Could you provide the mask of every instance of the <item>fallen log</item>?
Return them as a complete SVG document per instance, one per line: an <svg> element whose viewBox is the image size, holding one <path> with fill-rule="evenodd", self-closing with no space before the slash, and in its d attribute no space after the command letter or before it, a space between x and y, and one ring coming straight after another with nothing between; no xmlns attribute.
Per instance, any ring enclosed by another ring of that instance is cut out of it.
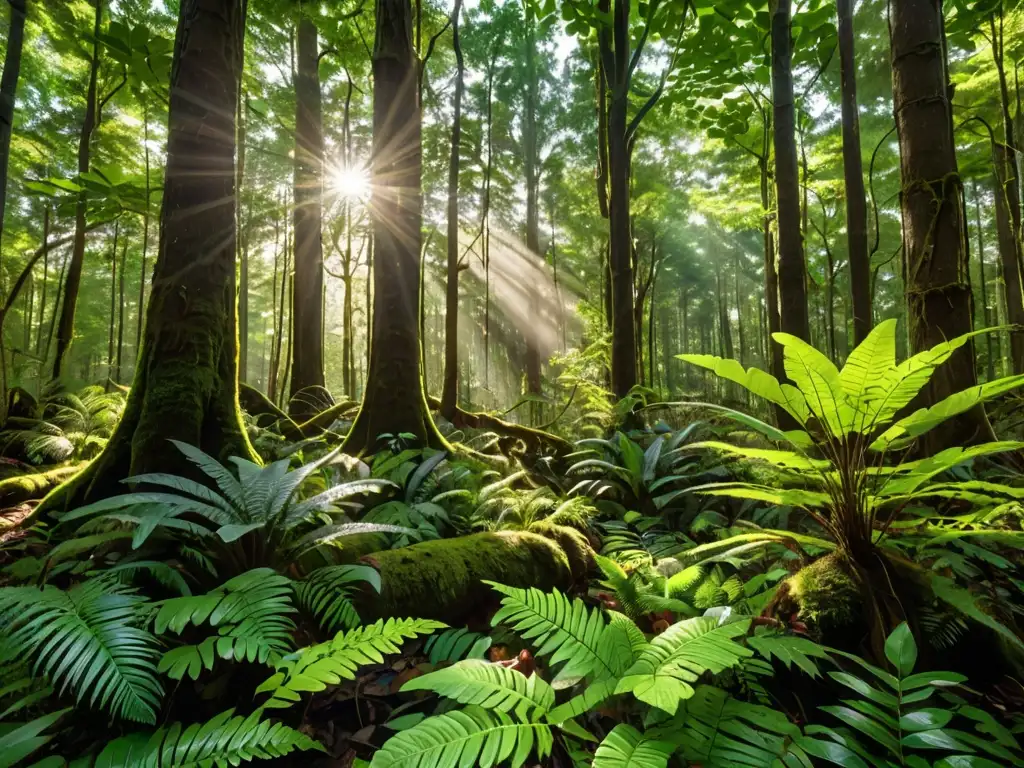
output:
<svg viewBox="0 0 1024 768"><path fill-rule="evenodd" d="M245 411L254 416L271 416L283 436L291 441L317 437L325 433L332 424L346 412L358 406L357 402L349 400L342 401L324 410L302 423L297 422L275 404L260 391L244 383L239 384L239 396L240 404Z"/></svg>
<svg viewBox="0 0 1024 768"><path fill-rule="evenodd" d="M17 505L29 501L40 499L63 482L74 476L88 462L83 462L65 466L59 467L43 472L22 475L5 479L0 482L0 509Z"/></svg>
<svg viewBox="0 0 1024 768"><path fill-rule="evenodd" d="M357 600L359 615L365 622L390 617L414 617L440 620L454 625L495 600L495 593L483 580L493 581L520 588L534 587L546 591L557 589L566 591L586 578L586 573L574 572L573 565L579 566L579 559L569 557L563 548L551 538L528 532L489 532L442 540L429 541L398 549L379 552L362 559L380 571L382 586L380 595L370 592L361 594Z"/></svg>

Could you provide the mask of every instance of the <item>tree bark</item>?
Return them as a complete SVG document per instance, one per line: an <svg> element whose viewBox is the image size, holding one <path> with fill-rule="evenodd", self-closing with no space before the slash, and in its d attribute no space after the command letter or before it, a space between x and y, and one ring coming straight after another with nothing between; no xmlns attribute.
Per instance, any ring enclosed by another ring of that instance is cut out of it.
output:
<svg viewBox="0 0 1024 768"><path fill-rule="evenodd" d="M537 125L538 90L537 85L535 34L532 12L528 10L526 22L525 56L526 66L526 89L525 93L523 143L526 190L526 245L530 260L537 264L544 262L540 246L539 219L539 191L540 173L539 140ZM541 394L542 353L540 347L541 336L537 331L539 320L538 290L529 290L530 302L530 320L522 329L526 344L525 370L528 393ZM537 406L533 403L531 411Z"/></svg>
<svg viewBox="0 0 1024 768"><path fill-rule="evenodd" d="M249 234L242 212L243 186L245 175L247 130L246 125L248 98L244 96L239 100L238 117L238 141L237 158L236 203L240 244L239 257L238 315L239 321L239 381L244 382L248 381L249 293Z"/></svg>
<svg viewBox="0 0 1024 768"><path fill-rule="evenodd" d="M459 261L459 194L458 187L460 160L461 120L465 65L459 35L459 17L463 0L455 0L452 18L453 46L457 62L455 88L453 103L453 119L449 163L447 221L447 266L445 324L445 362L440 413L449 421L453 420L458 399L458 335L459 293L458 287L460 266Z"/></svg>
<svg viewBox="0 0 1024 768"><path fill-rule="evenodd" d="M981 203L976 182L973 186L973 194L975 206L975 219L978 241L978 254L981 286L982 320L985 328L990 328L992 324L988 302L988 282L986 278L985 263L985 243L981 217ZM986 372L988 381L995 380L995 353L993 347L993 332L985 335L986 341L987 361Z"/></svg>
<svg viewBox="0 0 1024 768"><path fill-rule="evenodd" d="M296 398L297 394L308 387L324 387L322 323L322 305L323 281L321 227L322 223L323 145L322 108L318 67L318 36L315 22L303 15L298 24L297 71L295 83L296 105L294 212L294 263L292 313L290 410L296 418L304 419L316 412L306 398Z"/></svg>
<svg viewBox="0 0 1024 768"><path fill-rule="evenodd" d="M855 345L860 345L872 328L872 311L870 285L870 260L868 242L867 208L860 138L860 127L857 94L854 22L853 18L854 0L837 0L837 8L841 78L841 101L844 175L846 196L846 216Z"/></svg>
<svg viewBox="0 0 1024 768"><path fill-rule="evenodd" d="M418 66L412 45L412 16L409 0L376 0L377 34L372 63L374 88L371 215L374 243L373 277L374 281L372 334L369 365L362 406L344 444L346 452L355 453L375 449L382 434L411 433L423 443L444 444L427 410L421 375L418 332L422 194L421 188L422 130L418 93Z"/></svg>
<svg viewBox="0 0 1024 768"><path fill-rule="evenodd" d="M117 281L117 251L119 239L119 220L115 225L113 245L111 255L109 317L107 361L107 384L105 388L109 389L109 385L114 376L115 336Z"/></svg>
<svg viewBox="0 0 1024 768"><path fill-rule="evenodd" d="M800 218L800 194L797 151L795 135L796 124L792 69L791 0L776 0L772 13L771 31L772 47L772 73L774 108L774 139L779 241L778 270L781 330L807 341L810 339L806 278L806 268Z"/></svg>
<svg viewBox="0 0 1024 768"><path fill-rule="evenodd" d="M892 0L890 23L894 108L901 159L901 204L904 238L904 282L907 298L908 336L913 353L972 331L972 299L966 254L966 224L962 219L962 187L956 159L941 0ZM936 371L923 394L928 405L977 383L973 343L967 343ZM995 439L982 407L978 407L953 421L927 445L930 450L954 444L965 445Z"/></svg>
<svg viewBox="0 0 1024 768"><path fill-rule="evenodd" d="M145 311L145 294L147 271L147 261L149 241L151 188L150 173L149 131L148 108L144 99L143 101L144 153L145 175L145 207L143 217L143 235L138 302L138 315L136 331L135 353L137 358L141 350L143 323L143 319Z"/></svg>
<svg viewBox="0 0 1024 768"><path fill-rule="evenodd" d="M0 237L2 237L6 198L10 150L13 128L16 94L20 72L26 15L26 0L8 0L10 7L10 20L3 72L0 78Z"/></svg>
<svg viewBox="0 0 1024 768"><path fill-rule="evenodd" d="M256 459L245 432L238 403L235 280L235 109L240 73L245 0L182 0L177 30L170 93L167 157L159 246L139 363L123 417L102 454L80 475L51 494L38 510L56 510L123 491L122 478L156 471L190 475L191 464L168 442L171 438L186 442L224 460L232 455Z"/></svg>
<svg viewBox="0 0 1024 768"><path fill-rule="evenodd" d="M128 247L127 237L122 249L119 274L118 295L118 311L116 352L113 381L120 385L122 378L122 364L124 340L125 298L126 267Z"/></svg>
<svg viewBox="0 0 1024 768"><path fill-rule="evenodd" d="M57 341L52 374L52 380L59 380L62 374L63 365L73 339L75 316L85 252L87 197L84 189L78 195L75 211L76 226L70 262L68 266L60 317L57 328ZM100 45L99 36L102 19L104 0L96 0L93 33L93 49L86 98L86 108L79 139L78 156L78 172L83 173L89 170L91 154L91 138L97 122L97 84L100 56Z"/></svg>

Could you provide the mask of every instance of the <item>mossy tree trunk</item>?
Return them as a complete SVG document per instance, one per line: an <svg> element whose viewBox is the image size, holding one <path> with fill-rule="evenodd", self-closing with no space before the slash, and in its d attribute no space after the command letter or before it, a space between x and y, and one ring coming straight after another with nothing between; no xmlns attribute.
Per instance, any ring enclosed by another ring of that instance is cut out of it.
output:
<svg viewBox="0 0 1024 768"><path fill-rule="evenodd" d="M292 357L290 395L292 399L305 388L324 386L322 327L323 262L321 233L322 221L323 148L322 107L318 69L319 59L318 32L315 22L306 15L302 15L298 23L297 44L295 160L294 165L294 274L292 286ZM295 398L291 407L296 418L304 419L316 413L307 398ZM300 2L299 12L309 12Z"/></svg>
<svg viewBox="0 0 1024 768"><path fill-rule="evenodd" d="M0 235L3 231L10 146L12 134L16 93L20 72L26 13L25 0L9 0L10 10L10 20L3 72L0 78Z"/></svg>
<svg viewBox="0 0 1024 768"><path fill-rule="evenodd" d="M904 280L911 351L918 352L973 330L973 298L969 278L966 235L962 201L963 188L957 165L941 0L892 0L890 26L894 108L901 160L901 200L904 246ZM931 404L977 383L973 342L956 351L931 379L923 398ZM994 434L980 405L959 417L930 441L929 449L994 440Z"/></svg>
<svg viewBox="0 0 1024 768"><path fill-rule="evenodd" d="M235 283L235 119L244 21L243 0L181 0L171 80L166 170L159 245L139 362L123 418L103 453L81 474L49 496L42 509L65 508L124 490L119 481L130 475L156 471L186 474L190 467L167 440L181 440L222 458L233 455L255 458L243 427L238 403Z"/></svg>
<svg viewBox="0 0 1024 768"><path fill-rule="evenodd" d="M412 44L412 15L409 0L376 0L376 39L373 57L374 100L371 199L370 206L374 246L373 273L373 319L369 367L362 405L345 443L346 452L359 453L375 447L380 434L413 433L421 442L437 444L443 442L428 412L421 375L419 333L419 296L422 202L421 179L422 150L421 119L418 92L418 66Z"/></svg>

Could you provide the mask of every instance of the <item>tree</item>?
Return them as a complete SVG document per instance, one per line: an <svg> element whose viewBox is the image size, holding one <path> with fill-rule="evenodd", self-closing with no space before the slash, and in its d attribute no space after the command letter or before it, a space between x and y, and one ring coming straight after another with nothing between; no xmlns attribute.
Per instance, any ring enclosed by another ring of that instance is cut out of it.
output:
<svg viewBox="0 0 1024 768"><path fill-rule="evenodd" d="M421 205L422 122L419 100L419 67L412 44L413 19L409 0L376 0L377 33L373 55L373 140L370 206L374 246L373 271L373 321L368 374L361 407L343 446L349 454L375 449L379 435L409 433L425 443L443 443L428 413L421 375L419 321L419 281L421 257Z"/></svg>
<svg viewBox="0 0 1024 768"><path fill-rule="evenodd" d="M323 139L321 95L320 91L318 34L315 22L303 13L298 22L296 55L297 67L295 82L296 108L294 194L294 266L292 316L292 331L291 408L298 418L313 416L308 398L296 398L297 394L308 387L324 387L323 346L323 256L321 239L323 175Z"/></svg>
<svg viewBox="0 0 1024 768"><path fill-rule="evenodd" d="M459 194L458 190L462 128L462 103L464 87L464 59L459 36L459 17L463 0L456 0L452 15L453 48L455 52L457 64L453 109L451 145L449 163L447 221L447 259L445 325L445 357L444 378L441 402L441 414L450 421L454 418L458 395L458 355L459 273L461 268L459 252Z"/></svg>
<svg viewBox="0 0 1024 768"><path fill-rule="evenodd" d="M3 233L3 222L6 205L7 182L10 150L14 116L16 94L20 72L26 13L25 0L8 0L10 7L10 22L2 77L0 77L0 238Z"/></svg>
<svg viewBox="0 0 1024 768"><path fill-rule="evenodd" d="M238 456L255 458L242 423L238 402L236 359L235 244L235 115L240 72L245 0L181 0L170 93L166 171L159 244L139 363L124 414L102 454L83 472L51 496L44 508L65 507L118 492L122 478L149 472L188 473L188 463L168 439L178 439L219 457Z"/></svg>
<svg viewBox="0 0 1024 768"><path fill-rule="evenodd" d="M870 289L870 260L868 252L868 234L867 211L860 138L860 121L857 96L857 81L853 8L853 0L836 0L837 9L841 76L841 99L844 177L846 196L846 216L853 314L854 340L859 346L872 328L872 313Z"/></svg>
<svg viewBox="0 0 1024 768"><path fill-rule="evenodd" d="M910 347L917 353L972 330L973 302L968 273L966 223L963 219L963 187L958 170L954 138L941 0L892 0L890 26L894 110L900 150L902 185L901 205L904 230L904 274ZM931 404L977 383L973 343L965 344L937 371L924 393ZM982 408L976 407L951 423L941 444L969 444L995 439Z"/></svg>
<svg viewBox="0 0 1024 768"><path fill-rule="evenodd" d="M800 222L801 211L796 140L796 115L793 84L791 22L791 0L773 0L771 24L775 167L778 217L778 272L781 325L781 330L806 341L810 340L804 247Z"/></svg>

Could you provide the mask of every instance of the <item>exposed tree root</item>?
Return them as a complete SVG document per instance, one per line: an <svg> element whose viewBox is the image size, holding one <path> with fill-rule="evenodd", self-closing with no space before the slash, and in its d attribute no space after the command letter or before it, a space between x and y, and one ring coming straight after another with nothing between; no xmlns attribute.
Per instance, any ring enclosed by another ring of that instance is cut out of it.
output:
<svg viewBox="0 0 1024 768"><path fill-rule="evenodd" d="M506 438L523 443L527 452L539 452L546 447L555 450L558 454L571 452L575 449L572 443L558 436L542 430L508 422L486 413L478 412L469 412L456 407L453 423L457 428L470 428L490 430ZM440 401L435 397L430 396L426 399L432 409L440 409ZM501 444L502 452L509 452L509 446Z"/></svg>
<svg viewBox="0 0 1024 768"><path fill-rule="evenodd" d="M265 396L262 392L244 383L240 383L239 401L244 410L254 416L270 416L283 436L290 440L300 440L319 436L325 433L333 422L348 412L358 407L358 402L347 400L338 403L324 410L302 423L297 422Z"/></svg>
<svg viewBox="0 0 1024 768"><path fill-rule="evenodd" d="M544 536L522 532L477 533L459 538L425 542L400 549L379 552L362 559L380 570L382 585L381 595L365 594L359 599L358 612L365 622L387 617L406 616L435 619L455 624L494 600L494 593L482 580L489 580L521 588L534 587L543 590L557 589L566 590L587 577L585 573L574 573L574 566L580 567L577 557L570 558L557 542Z"/></svg>

